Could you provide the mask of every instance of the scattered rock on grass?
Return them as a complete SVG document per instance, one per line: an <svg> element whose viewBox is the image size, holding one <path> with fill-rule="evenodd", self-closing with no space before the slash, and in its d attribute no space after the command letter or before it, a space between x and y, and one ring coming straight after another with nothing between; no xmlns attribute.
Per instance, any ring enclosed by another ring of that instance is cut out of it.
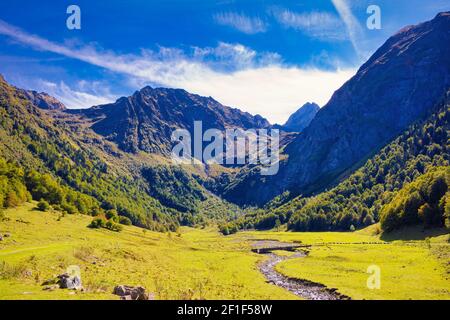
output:
<svg viewBox="0 0 450 320"><path fill-rule="evenodd" d="M113 294L117 295L121 297L121 300L152 300L154 299L153 295L147 293L145 288L140 286L135 287L131 286L123 285L119 285L114 288Z"/></svg>
<svg viewBox="0 0 450 320"><path fill-rule="evenodd" d="M53 291L57 289L59 289L59 285L55 284L56 285L48 285L43 288L44 291Z"/></svg>

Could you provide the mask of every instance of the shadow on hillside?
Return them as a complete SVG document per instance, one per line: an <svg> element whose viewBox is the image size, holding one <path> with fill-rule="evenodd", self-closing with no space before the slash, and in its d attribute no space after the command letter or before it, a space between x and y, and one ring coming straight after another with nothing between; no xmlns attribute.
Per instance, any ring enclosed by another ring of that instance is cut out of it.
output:
<svg viewBox="0 0 450 320"><path fill-rule="evenodd" d="M380 237L381 240L386 241L405 240L403 241L421 240L425 240L426 238L439 236L449 234L450 230L446 228L425 229L422 227L409 227L399 230L388 233L383 233Z"/></svg>

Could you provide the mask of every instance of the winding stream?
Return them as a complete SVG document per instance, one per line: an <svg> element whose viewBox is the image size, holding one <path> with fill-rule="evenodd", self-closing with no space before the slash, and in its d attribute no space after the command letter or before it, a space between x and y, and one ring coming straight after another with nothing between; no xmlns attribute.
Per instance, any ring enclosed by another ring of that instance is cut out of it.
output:
<svg viewBox="0 0 450 320"><path fill-rule="evenodd" d="M266 278L268 282L289 291L298 296L310 300L349 300L349 297L341 294L335 289L331 289L321 284L312 282L305 280L301 280L288 277L276 271L275 266L282 261L289 259L304 257L307 255L303 252L299 252L288 257L284 256L280 256L273 253L263 254L269 257L259 264L259 270Z"/></svg>

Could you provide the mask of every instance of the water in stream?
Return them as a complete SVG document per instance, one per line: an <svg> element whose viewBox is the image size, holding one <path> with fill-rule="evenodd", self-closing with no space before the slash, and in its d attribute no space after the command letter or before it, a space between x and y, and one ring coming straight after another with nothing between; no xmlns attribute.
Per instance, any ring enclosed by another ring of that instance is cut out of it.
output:
<svg viewBox="0 0 450 320"><path fill-rule="evenodd" d="M273 253L264 254L269 258L260 263L259 268L262 273L270 283L285 289L300 297L310 300L346 300L350 298L339 293L334 289L330 289L321 284L315 283L308 281L290 278L276 271L275 266L283 260L304 257L307 255L303 252L299 252L289 257L279 256Z"/></svg>

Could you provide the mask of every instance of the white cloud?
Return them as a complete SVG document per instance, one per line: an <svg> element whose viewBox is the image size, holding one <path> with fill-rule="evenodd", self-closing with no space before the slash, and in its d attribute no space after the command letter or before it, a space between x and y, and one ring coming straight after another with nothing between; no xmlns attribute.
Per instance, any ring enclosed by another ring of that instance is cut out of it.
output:
<svg viewBox="0 0 450 320"><path fill-rule="evenodd" d="M297 13L284 9L273 9L272 13L277 21L282 25L286 27L301 31L311 37L326 41L334 41L347 40L348 38L345 26L339 17L327 12L319 12L315 11L306 13Z"/></svg>
<svg viewBox="0 0 450 320"><path fill-rule="evenodd" d="M272 64L280 64L282 60L278 53L268 52L259 53L241 44L233 44L221 42L214 48L210 47L202 48L194 47L192 58L197 61L209 65L216 70L231 71L239 70L247 68L252 68ZM185 60L191 57L184 56Z"/></svg>
<svg viewBox="0 0 450 320"><path fill-rule="evenodd" d="M363 29L356 18L353 14L349 5L346 0L332 0L332 2L344 23L345 23L350 40L356 52L362 60L367 57L367 53L362 50L359 45L359 41L364 35Z"/></svg>
<svg viewBox="0 0 450 320"><path fill-rule="evenodd" d="M334 91L354 74L355 70L341 70L334 72L330 72L314 69L301 69L296 67L268 66L240 71L230 74L216 74L200 82L196 81L186 82L184 86L186 90L205 95L210 95L216 98L223 104L237 107L253 114L260 114L267 118L273 123L284 123L290 115L306 102L313 101L322 106L328 101Z"/></svg>
<svg viewBox="0 0 450 320"><path fill-rule="evenodd" d="M82 81L78 84L80 90L70 88L67 84L62 81L58 83L51 82L43 80L40 80L38 84L41 90L56 98L69 108L84 108L96 105L109 103L115 99L113 95L103 92L104 95L97 91L98 83Z"/></svg>
<svg viewBox="0 0 450 320"><path fill-rule="evenodd" d="M302 68L283 65L276 54L259 54L241 45L219 44L218 48L194 49L194 54L188 55L178 49L164 48L157 52L145 50L139 55L122 55L88 46L67 46L58 44L25 32L0 20L0 34L4 34L23 44L28 45L38 50L44 50L75 59L125 75L131 83L142 86L149 83L164 86L182 88L194 93L213 97L224 104L238 107L245 111L265 116L272 122L282 123L301 105L308 101L314 101L321 105L325 104L335 90L354 74L354 69L331 71L324 71L311 68ZM93 92L87 94L83 92L82 88L73 90L62 84L54 94L69 106L92 105L102 103L110 97ZM232 61L241 61L240 69L223 71L215 68L214 59L204 59L209 55L214 55L219 62L233 57Z"/></svg>
<svg viewBox="0 0 450 320"><path fill-rule="evenodd" d="M234 28L243 33L250 34L262 33L267 31L267 24L258 17L249 17L243 14L232 12L223 12L214 15L213 17L217 24Z"/></svg>

